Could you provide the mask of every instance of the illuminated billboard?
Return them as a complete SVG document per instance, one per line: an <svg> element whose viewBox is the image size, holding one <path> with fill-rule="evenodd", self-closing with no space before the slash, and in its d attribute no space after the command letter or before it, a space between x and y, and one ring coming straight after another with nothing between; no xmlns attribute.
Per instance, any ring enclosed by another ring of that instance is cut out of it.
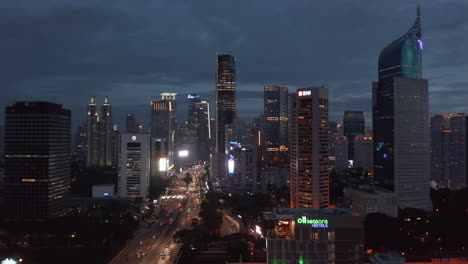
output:
<svg viewBox="0 0 468 264"><path fill-rule="evenodd" d="M189 155L189 151L187 150L181 150L178 152L178 156L181 157L187 157Z"/></svg>
<svg viewBox="0 0 468 264"><path fill-rule="evenodd" d="M159 171L166 171L167 169L167 158L160 158L159 161Z"/></svg>
<svg viewBox="0 0 468 264"><path fill-rule="evenodd" d="M228 170L230 174L233 174L234 172L234 159L233 161L232 159L228 161Z"/></svg>
<svg viewBox="0 0 468 264"><path fill-rule="evenodd" d="M307 217L305 216L303 216L299 218L295 221L299 224L310 224L315 228L328 228L328 220L326 219L307 219Z"/></svg>

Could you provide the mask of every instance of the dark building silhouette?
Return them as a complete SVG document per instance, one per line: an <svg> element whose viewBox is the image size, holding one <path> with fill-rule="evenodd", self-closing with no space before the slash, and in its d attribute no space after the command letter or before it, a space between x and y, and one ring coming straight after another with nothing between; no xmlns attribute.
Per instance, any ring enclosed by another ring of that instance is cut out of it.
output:
<svg viewBox="0 0 468 264"><path fill-rule="evenodd" d="M430 210L431 206L429 194L430 162L430 147L428 111L428 81L422 78L422 53L423 45L421 39L421 20L418 6L417 18L414 24L407 33L387 46L380 54L378 71L379 81L373 84L373 122L374 144L374 175L375 185L386 189L395 192L398 207L403 208L411 207L423 210Z"/></svg>
<svg viewBox="0 0 468 264"><path fill-rule="evenodd" d="M45 102L18 102L12 106L6 107L5 130L5 188L8 213L13 217L24 219L34 219L57 216L65 213L66 201L69 195L70 187L71 141L71 111L63 108L60 104Z"/></svg>
<svg viewBox="0 0 468 264"><path fill-rule="evenodd" d="M88 105L87 118L87 147L88 145L87 154L87 167L94 167L99 166L99 148L100 142L99 119L99 111L97 103L95 97L91 97Z"/></svg>
<svg viewBox="0 0 468 264"><path fill-rule="evenodd" d="M466 167L465 161L467 154L466 150L467 146L466 130L467 126L466 120L467 115L463 113L451 113L433 116L431 119L431 174L432 180L436 181L440 188L459 189L467 186Z"/></svg>
<svg viewBox="0 0 468 264"><path fill-rule="evenodd" d="M194 122L197 138L197 154L198 160L209 161L210 153L210 147L212 135L211 130L212 132L210 118L211 120L210 106L208 101L201 101L195 103L195 115Z"/></svg>
<svg viewBox="0 0 468 264"><path fill-rule="evenodd" d="M74 138L74 153L79 161L86 161L87 153L88 149L87 134L88 131L86 122L84 122L80 125L79 125L76 131Z"/></svg>
<svg viewBox="0 0 468 264"><path fill-rule="evenodd" d="M343 124L344 128L344 134L348 139L348 160L354 160L355 158L354 152L355 150L354 146L355 136L365 136L365 122L364 113L361 111L345 111L344 116Z"/></svg>
<svg viewBox="0 0 468 264"><path fill-rule="evenodd" d="M138 133L138 124L136 119L133 114L129 113L126 118L126 133Z"/></svg>

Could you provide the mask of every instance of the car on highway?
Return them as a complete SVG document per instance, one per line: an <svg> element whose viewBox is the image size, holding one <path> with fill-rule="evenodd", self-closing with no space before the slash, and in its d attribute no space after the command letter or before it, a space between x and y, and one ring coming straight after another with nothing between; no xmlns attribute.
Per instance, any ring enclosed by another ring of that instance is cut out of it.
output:
<svg viewBox="0 0 468 264"><path fill-rule="evenodd" d="M161 252L161 259L165 259L165 255L164 252Z"/></svg>
<svg viewBox="0 0 468 264"><path fill-rule="evenodd" d="M171 255L171 250L168 250L168 253L166 254Z"/></svg>

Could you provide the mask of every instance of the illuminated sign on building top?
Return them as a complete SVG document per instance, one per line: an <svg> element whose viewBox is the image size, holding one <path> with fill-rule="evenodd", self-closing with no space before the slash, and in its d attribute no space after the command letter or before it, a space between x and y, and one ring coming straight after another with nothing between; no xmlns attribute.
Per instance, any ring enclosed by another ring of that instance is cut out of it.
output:
<svg viewBox="0 0 468 264"><path fill-rule="evenodd" d="M311 91L310 90L306 90L304 91L298 91L298 96L309 96L311 95Z"/></svg>
<svg viewBox="0 0 468 264"><path fill-rule="evenodd" d="M136 136L132 136L132 141L136 141Z"/></svg>
<svg viewBox="0 0 468 264"><path fill-rule="evenodd" d="M326 219L307 219L307 217L305 216L303 216L299 218L295 221L299 224L310 224L315 228L328 228L328 220Z"/></svg>

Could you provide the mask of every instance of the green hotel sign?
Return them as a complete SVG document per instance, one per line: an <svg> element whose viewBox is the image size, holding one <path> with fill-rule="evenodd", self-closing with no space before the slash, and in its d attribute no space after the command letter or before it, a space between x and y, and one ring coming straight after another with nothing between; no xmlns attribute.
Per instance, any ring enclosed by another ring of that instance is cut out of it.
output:
<svg viewBox="0 0 468 264"><path fill-rule="evenodd" d="M326 219L307 219L307 217L305 216L303 216L299 218L295 221L299 224L310 224L315 228L328 228L328 220Z"/></svg>

